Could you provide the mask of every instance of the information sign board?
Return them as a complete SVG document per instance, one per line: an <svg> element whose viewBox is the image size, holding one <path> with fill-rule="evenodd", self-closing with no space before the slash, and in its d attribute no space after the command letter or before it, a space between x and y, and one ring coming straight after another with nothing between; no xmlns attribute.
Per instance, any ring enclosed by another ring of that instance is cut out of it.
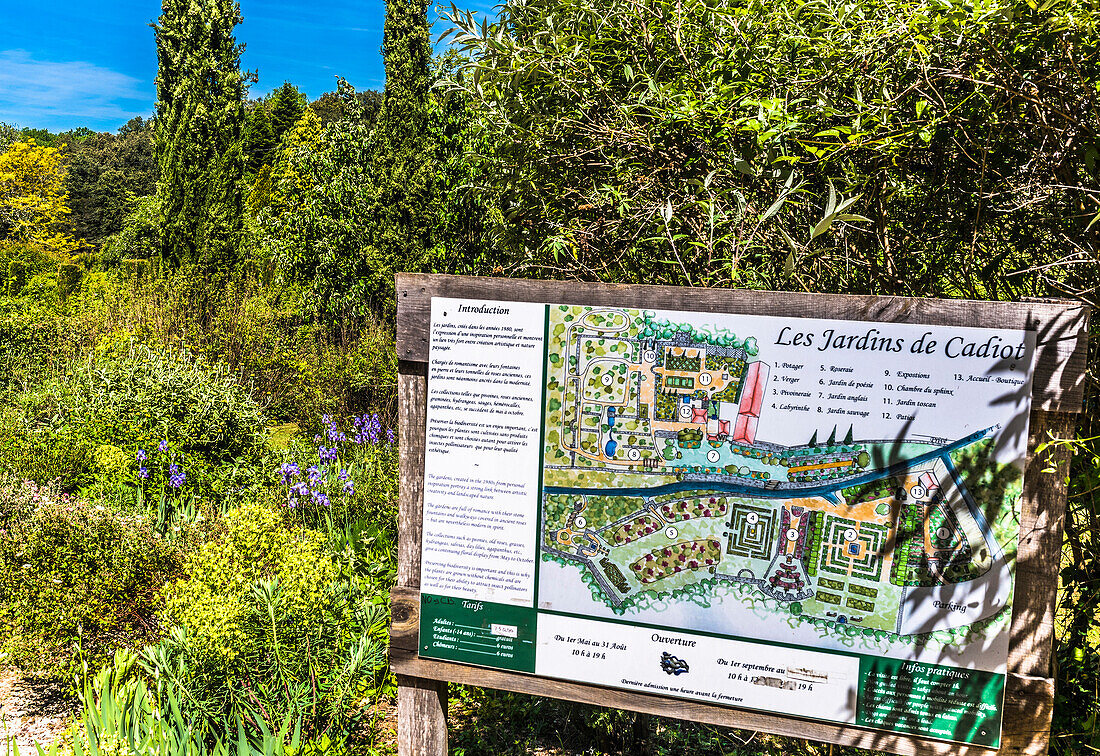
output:
<svg viewBox="0 0 1100 756"><path fill-rule="evenodd" d="M617 300L609 291L593 297L428 296L426 390L423 431L416 657L545 678L887 734L875 745L902 751L907 737L991 749L1000 748L1011 667L1020 542L1033 396L1049 394L1050 336L1033 317L979 322L932 316L808 317L802 312L753 314L705 306L708 292L687 290L701 299L680 308Z"/></svg>

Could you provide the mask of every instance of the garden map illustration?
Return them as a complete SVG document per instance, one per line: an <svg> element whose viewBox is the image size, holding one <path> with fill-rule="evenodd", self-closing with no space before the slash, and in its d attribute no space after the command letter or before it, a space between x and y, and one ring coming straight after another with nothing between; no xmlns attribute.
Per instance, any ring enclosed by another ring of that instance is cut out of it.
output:
<svg viewBox="0 0 1100 756"><path fill-rule="evenodd" d="M959 469L982 463L986 479L1012 477L1005 467L985 460L996 428L982 428L961 438L926 441L865 436L876 427L866 411L824 433L807 430L804 443L786 445L766 441L768 425L792 406L775 398L799 393L774 390L767 351L752 334L706 331L634 310L560 306L550 307L541 538L543 558L581 570L593 600L620 614L644 599L697 597L723 582L774 600L763 604L777 619L811 621L829 633L892 640L1008 617L1015 537L1011 516L990 524ZM862 387L843 372L828 373L831 395L845 398ZM1019 492L1009 484L1002 497ZM570 609L585 613L584 602Z"/></svg>

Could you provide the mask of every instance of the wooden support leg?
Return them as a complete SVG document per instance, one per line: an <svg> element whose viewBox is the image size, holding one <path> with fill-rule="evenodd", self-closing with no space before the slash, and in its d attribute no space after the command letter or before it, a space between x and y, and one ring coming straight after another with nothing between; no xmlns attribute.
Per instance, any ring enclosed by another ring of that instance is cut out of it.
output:
<svg viewBox="0 0 1100 756"><path fill-rule="evenodd" d="M416 588L420 583L420 548L422 521L426 409L427 405L427 363L400 362L399 367L399 423L401 438L400 480L401 496L399 515L398 586ZM448 756L448 743L446 717L448 694L447 683L398 674L398 756Z"/></svg>
<svg viewBox="0 0 1100 756"><path fill-rule="evenodd" d="M401 675L397 675L398 689L398 756L448 756L448 737L446 719L448 692L447 683Z"/></svg>

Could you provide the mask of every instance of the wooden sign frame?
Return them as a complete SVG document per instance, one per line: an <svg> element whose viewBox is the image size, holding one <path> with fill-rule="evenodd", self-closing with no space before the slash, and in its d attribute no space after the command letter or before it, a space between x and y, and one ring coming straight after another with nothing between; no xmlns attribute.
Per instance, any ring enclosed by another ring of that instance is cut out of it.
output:
<svg viewBox="0 0 1100 756"><path fill-rule="evenodd" d="M1054 617L1070 455L1065 445L1052 444L1040 455L1035 448L1048 440L1070 438L1083 402L1089 308L1078 302L1038 300L1015 303L711 289L701 298L698 289L409 274L397 275L397 352L399 363L400 493L398 573L392 596L390 663L398 678L399 754L441 756L447 753L447 681L544 696L707 723L902 754L1046 754L1054 699L1053 665ZM996 749L653 695L423 658L418 655L422 525L430 306L432 297L444 297L697 311L704 300L706 312L957 326L988 326L1034 330L1037 336L1027 462L1025 471L1000 749Z"/></svg>

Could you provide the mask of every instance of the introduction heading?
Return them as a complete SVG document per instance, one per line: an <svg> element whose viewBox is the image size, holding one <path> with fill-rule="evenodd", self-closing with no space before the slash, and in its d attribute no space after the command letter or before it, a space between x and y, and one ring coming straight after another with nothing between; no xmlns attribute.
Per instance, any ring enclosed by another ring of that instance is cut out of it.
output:
<svg viewBox="0 0 1100 756"><path fill-rule="evenodd" d="M507 308L504 308L486 305L472 306L474 305L463 305L459 304L459 313L467 313L488 314L497 315L507 315L511 311Z"/></svg>

